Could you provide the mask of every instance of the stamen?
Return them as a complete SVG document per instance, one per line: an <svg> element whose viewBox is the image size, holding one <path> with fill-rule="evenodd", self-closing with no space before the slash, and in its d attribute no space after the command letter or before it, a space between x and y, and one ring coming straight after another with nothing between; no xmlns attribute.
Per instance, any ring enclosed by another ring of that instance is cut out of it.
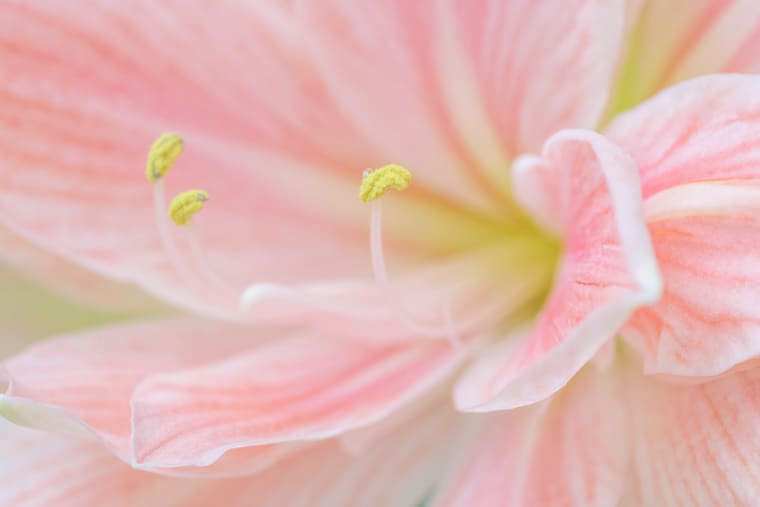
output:
<svg viewBox="0 0 760 507"><path fill-rule="evenodd" d="M208 193L202 190L189 190L179 194L172 199L168 209L168 216L173 220L176 225L183 226L190 223L194 215L202 210L205 203L209 198Z"/></svg>
<svg viewBox="0 0 760 507"><path fill-rule="evenodd" d="M183 150L184 143L178 134L169 132L161 135L152 145L149 151L146 165L145 174L149 182L153 183L153 196L154 220L166 255L175 270L184 283L192 285L195 280L179 254L179 250L169 230L169 221L166 215L166 199L163 179Z"/></svg>
<svg viewBox="0 0 760 507"><path fill-rule="evenodd" d="M182 139L177 133L169 132L161 135L151 146L148 156L145 173L146 177L150 183L154 183L163 178L170 169L185 147Z"/></svg>
<svg viewBox="0 0 760 507"><path fill-rule="evenodd" d="M430 326L417 322L408 310L392 291L387 271L382 242L382 202L379 198L383 196L389 189L404 190L409 186L412 177L410 172L400 165L390 164L375 170L369 169L364 171L359 196L365 202L371 202L370 238L370 250L373 272L376 283L381 287L390 306L398 311L401 321L413 330L418 332L437 335L444 334L448 336L452 345L457 345L460 341L452 322L450 305L446 305L444 312L444 327Z"/></svg>
<svg viewBox="0 0 760 507"><path fill-rule="evenodd" d="M149 152L145 173L149 182L153 183L153 196L155 220L164 249L168 259L184 284L194 289L206 292L215 289L220 297L227 299L233 304L239 299L239 292L224 281L211 269L193 226L193 216L202 210L209 197L205 190L191 190L183 192L173 198L167 209L163 179L183 150L184 144L182 138L177 133L169 132L161 135L152 145ZM192 255L194 265L189 266L169 229L169 219L185 230Z"/></svg>
<svg viewBox="0 0 760 507"><path fill-rule="evenodd" d="M365 202L374 201L385 194L389 189L404 190L409 186L412 177L410 172L405 168L399 165L394 164L390 164L374 170L367 169L364 173L359 193L360 198Z"/></svg>
<svg viewBox="0 0 760 507"><path fill-rule="evenodd" d="M177 226L181 227L185 230L187 241L191 250L194 264L192 272L196 278L203 282L204 291L211 286L218 291L218 295L233 302L239 298L239 291L228 283L215 273L210 264L193 225L193 217L202 210L205 204L209 199L209 195L205 190L193 189L181 193L173 198L168 208L167 214Z"/></svg>
<svg viewBox="0 0 760 507"><path fill-rule="evenodd" d="M382 244L382 200L377 200L371 203L370 238L370 249L373 271L376 282L381 285L385 285L389 283L389 279L387 273L386 263L384 257L384 252Z"/></svg>

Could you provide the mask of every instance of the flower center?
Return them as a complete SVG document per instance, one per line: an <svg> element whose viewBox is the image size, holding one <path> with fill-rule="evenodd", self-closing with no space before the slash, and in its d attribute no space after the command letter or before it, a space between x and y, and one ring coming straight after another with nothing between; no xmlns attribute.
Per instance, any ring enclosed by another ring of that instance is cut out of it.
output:
<svg viewBox="0 0 760 507"><path fill-rule="evenodd" d="M504 309L504 300L497 296L484 303L479 312L469 313L469 319L452 319L452 300L447 301L441 306L437 316L432 324L423 323L420 318L404 302L403 293L398 293L398 286L390 283L382 245L382 197L390 190L404 190L411 184L412 176L407 169L399 165L391 164L374 170L370 169L365 170L359 195L362 200L371 204L370 237L372 264L376 283L383 291L388 306L394 309L394 314L409 328L428 336L433 335L446 336L452 344L459 344L467 330L478 329L483 322L492 318L495 312ZM527 234L522 235L518 234L511 238L502 240L506 243L524 240L524 257L513 264L521 270L523 266L529 270L538 263L539 282L534 298L528 297L523 300L524 308L515 308L525 312L525 316L529 318L534 316L548 295L551 280L556 263L558 249L555 242L536 229L526 220ZM499 267L489 273L498 277ZM510 291L506 289L498 291L506 295ZM505 264L512 264L505 258Z"/></svg>

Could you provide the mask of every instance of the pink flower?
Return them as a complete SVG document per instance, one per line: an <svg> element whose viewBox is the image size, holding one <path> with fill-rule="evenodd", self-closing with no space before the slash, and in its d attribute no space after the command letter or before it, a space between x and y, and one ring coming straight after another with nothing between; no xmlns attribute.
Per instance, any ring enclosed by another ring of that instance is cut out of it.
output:
<svg viewBox="0 0 760 507"><path fill-rule="evenodd" d="M760 408L759 323L760 270L755 253L760 239L760 77L730 73L683 80L711 72L752 72L760 67L760 10L754 2L647 0L384 2L308 0L289 2L8 2L0 8L0 228L6 261L65 293L101 307L137 312L135 319L38 342L3 363L8 392L0 398L1 429L0 506L400 505L490 506L752 505L760 494L757 424ZM401 163L413 174L409 190L366 204L355 197L363 169ZM171 170L150 185L141 170L150 143L163 131L182 132L185 149ZM211 200L188 205L207 208L185 228L167 227L163 187L173 193L202 187Z"/></svg>

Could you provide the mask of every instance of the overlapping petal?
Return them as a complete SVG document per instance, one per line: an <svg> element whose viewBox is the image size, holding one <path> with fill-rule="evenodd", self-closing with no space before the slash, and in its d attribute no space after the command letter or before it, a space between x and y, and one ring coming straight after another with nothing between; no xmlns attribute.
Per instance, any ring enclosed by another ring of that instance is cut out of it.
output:
<svg viewBox="0 0 760 507"><path fill-rule="evenodd" d="M629 112L618 116L606 131L606 135L633 157L640 171L643 197L647 199L658 192L680 184L712 180L751 180L760 178L760 97L757 93L760 76L729 74L700 77L669 88Z"/></svg>
<svg viewBox="0 0 760 507"><path fill-rule="evenodd" d="M130 399L136 386L152 374L206 363L238 353L255 345L256 341L250 330L220 326L189 319L136 325L113 326L106 329L89 331L42 342L7 360L2 366L2 372L8 383L7 393L0 398L0 413L6 418L19 424L59 433L93 436L125 462L132 462L130 445L131 425ZM263 446L230 453L206 468L197 468L190 465L162 471L178 475L226 476L252 472L267 466L292 450L284 447Z"/></svg>
<svg viewBox="0 0 760 507"><path fill-rule="evenodd" d="M187 320L100 329L44 342L6 361L3 372L10 384L0 403L0 411L7 418L21 425L69 434L94 435L119 458L144 468L182 476L234 476L257 471L304 447L312 440L322 439L380 420L443 381L469 352L465 345L455 349L444 341L413 344L371 345L310 332L265 332Z"/></svg>
<svg viewBox="0 0 760 507"><path fill-rule="evenodd" d="M753 183L696 183L681 185L659 193L647 201L647 215L658 261L663 274L664 292L662 300L653 306L639 311L622 334L634 343L644 355L647 372L707 376L721 373L736 365L757 357L760 352L760 316L756 305L760 294L760 263L757 256L757 246L760 235L760 181Z"/></svg>
<svg viewBox="0 0 760 507"><path fill-rule="evenodd" d="M554 397L540 404L498 414L489 414L464 453L455 463L451 475L433 503L437 507L520 507L524 506L605 507L616 504L622 495L628 458L628 445L625 407L619 396L618 383L614 374L605 374L591 368L582 372Z"/></svg>
<svg viewBox="0 0 760 507"><path fill-rule="evenodd" d="M358 457L345 454L334 441L319 444L286 459L269 470L253 477L204 481L163 477L134 470L107 453L96 442L35 431L0 422L0 470L4 479L0 502L17 507L98 505L105 507L124 507L138 505L160 505L168 507L201 507L221 503L230 507L301 505L332 507L364 505L370 507L392 505L414 505L421 501L436 481L451 449L451 436L457 434L458 417L449 409L439 404L416 419L411 429L389 435ZM393 483L392 491L386 487Z"/></svg>
<svg viewBox="0 0 760 507"><path fill-rule="evenodd" d="M312 333L302 333L283 337L232 359L207 366L153 376L138 386L133 397L133 450L136 461L143 466L166 467L189 464L200 466L214 461L228 449L284 442L324 439L380 420L445 380L466 355L466 348L453 349L445 342L392 345L361 344Z"/></svg>
<svg viewBox="0 0 760 507"><path fill-rule="evenodd" d="M249 332L241 329L217 327L212 324L194 320L176 320L137 325L129 324L82 332L42 342L5 361L4 368L10 384L7 395L26 398L67 409L85 424L103 433L123 436L129 433L129 400L133 388L149 375L220 359L250 347L256 343Z"/></svg>
<svg viewBox="0 0 760 507"><path fill-rule="evenodd" d="M760 347L757 311L753 303L758 297L759 265L755 253L758 237L758 183L760 179L760 100L757 95L760 77L744 75L723 75L698 78L669 89L614 121L608 133L632 155L641 171L647 218L658 261L662 269L665 292L662 302L638 313L624 335L634 342L645 357L647 371L684 375L715 375L756 356Z"/></svg>
<svg viewBox="0 0 760 507"><path fill-rule="evenodd" d="M541 400L559 389L612 337L638 306L654 301L659 296L660 281L642 211L637 167L627 154L598 134L584 131L563 131L550 138L545 145L541 157L527 157L517 160L514 171L516 194L538 218L560 232L564 238L564 250L551 294L533 327L523 338L495 345L484 353L482 359L473 365L457 388L456 395L458 407L472 410L486 410L515 407Z"/></svg>

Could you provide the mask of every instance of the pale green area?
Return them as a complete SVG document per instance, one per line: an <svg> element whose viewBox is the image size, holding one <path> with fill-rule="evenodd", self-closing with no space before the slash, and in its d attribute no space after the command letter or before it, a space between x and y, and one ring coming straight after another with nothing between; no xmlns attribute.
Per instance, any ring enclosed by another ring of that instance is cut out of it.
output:
<svg viewBox="0 0 760 507"><path fill-rule="evenodd" d="M637 105L647 97L646 90L642 90L641 80L636 74L641 73L640 56L641 40L644 35L643 27L639 24L632 33L626 53L623 58L618 74L617 82L614 84L605 118L601 124L605 125L618 114Z"/></svg>
<svg viewBox="0 0 760 507"><path fill-rule="evenodd" d="M6 267L0 265L0 358L17 351L27 344L45 337L132 318L131 314L96 309L55 293Z"/></svg>

